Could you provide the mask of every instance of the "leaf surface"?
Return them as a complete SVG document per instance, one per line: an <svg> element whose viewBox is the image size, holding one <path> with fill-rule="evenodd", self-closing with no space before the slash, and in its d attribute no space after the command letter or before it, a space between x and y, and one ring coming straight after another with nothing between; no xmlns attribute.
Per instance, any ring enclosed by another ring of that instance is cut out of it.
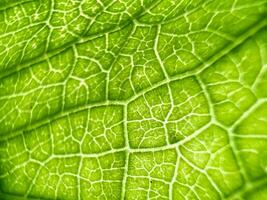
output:
<svg viewBox="0 0 267 200"><path fill-rule="evenodd" d="M85 0L80 1L74 0L1 0L0 5L0 199L43 199L82 200L105 199L109 200L136 199L178 200L189 199L211 200L220 199L244 199L261 200L267 198L267 24L267 0L184 0L180 1L164 0L127 0L123 1Z"/></svg>

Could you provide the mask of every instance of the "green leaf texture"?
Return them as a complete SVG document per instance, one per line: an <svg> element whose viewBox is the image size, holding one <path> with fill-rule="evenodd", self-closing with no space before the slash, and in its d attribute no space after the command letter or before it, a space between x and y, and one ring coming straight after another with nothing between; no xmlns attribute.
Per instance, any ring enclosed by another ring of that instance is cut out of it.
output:
<svg viewBox="0 0 267 200"><path fill-rule="evenodd" d="M242 200L267 200L267 0L0 0L0 200L11 200L27 199L88 200L217 200L221 199Z"/></svg>

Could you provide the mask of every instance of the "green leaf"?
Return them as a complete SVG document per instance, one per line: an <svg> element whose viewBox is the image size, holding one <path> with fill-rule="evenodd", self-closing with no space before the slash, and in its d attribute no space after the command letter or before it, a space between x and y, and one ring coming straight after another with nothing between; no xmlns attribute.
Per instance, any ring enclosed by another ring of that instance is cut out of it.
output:
<svg viewBox="0 0 267 200"><path fill-rule="evenodd" d="M0 5L0 199L10 200L16 199L109 200L138 199L209 200L224 199L239 200L243 199L262 200L267 199L267 0L126 0L122 1L110 0L1 0Z"/></svg>

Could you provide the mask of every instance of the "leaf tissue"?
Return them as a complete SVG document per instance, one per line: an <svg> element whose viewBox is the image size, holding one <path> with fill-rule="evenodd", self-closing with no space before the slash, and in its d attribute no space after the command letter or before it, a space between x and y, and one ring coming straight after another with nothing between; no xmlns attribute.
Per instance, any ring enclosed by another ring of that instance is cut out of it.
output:
<svg viewBox="0 0 267 200"><path fill-rule="evenodd" d="M47 200L219 200L263 200L267 199L267 0L16 0L0 0L0 200L36 199Z"/></svg>

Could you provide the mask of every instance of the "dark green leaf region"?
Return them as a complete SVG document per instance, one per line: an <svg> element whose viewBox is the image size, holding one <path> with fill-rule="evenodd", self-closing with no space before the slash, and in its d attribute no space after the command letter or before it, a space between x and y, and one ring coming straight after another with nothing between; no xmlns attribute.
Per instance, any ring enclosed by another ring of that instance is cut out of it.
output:
<svg viewBox="0 0 267 200"><path fill-rule="evenodd" d="M267 0L0 0L0 200L187 200L267 200Z"/></svg>

